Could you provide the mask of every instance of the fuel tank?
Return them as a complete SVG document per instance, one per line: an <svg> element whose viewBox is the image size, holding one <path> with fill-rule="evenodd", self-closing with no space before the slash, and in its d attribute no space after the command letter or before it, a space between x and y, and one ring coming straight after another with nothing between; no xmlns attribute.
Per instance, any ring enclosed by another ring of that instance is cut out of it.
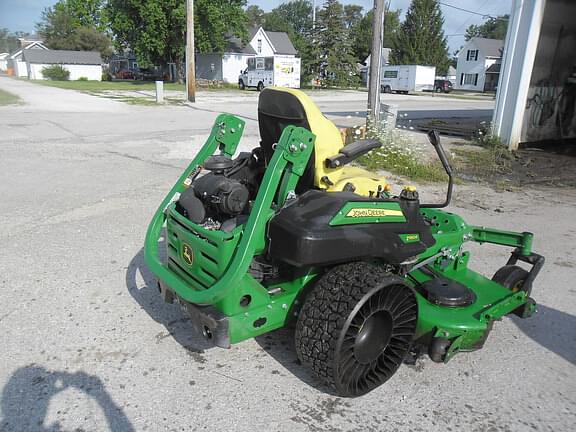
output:
<svg viewBox="0 0 576 432"><path fill-rule="evenodd" d="M283 208L270 220L267 235L269 256L297 267L308 266L320 266L372 258L379 258L391 264L398 264L423 252L435 243L429 226L420 213L418 200L366 198L350 192L328 192L316 190L311 190L296 198Z"/></svg>

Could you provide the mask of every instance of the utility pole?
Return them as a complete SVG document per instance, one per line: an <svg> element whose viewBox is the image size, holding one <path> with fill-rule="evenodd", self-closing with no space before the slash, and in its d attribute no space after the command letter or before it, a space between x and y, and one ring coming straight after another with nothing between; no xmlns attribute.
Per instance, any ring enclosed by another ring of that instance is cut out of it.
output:
<svg viewBox="0 0 576 432"><path fill-rule="evenodd" d="M186 44L186 76L187 98L189 102L195 102L195 89L196 85L195 74L195 59L194 36L194 0L187 0L187 21Z"/></svg>
<svg viewBox="0 0 576 432"><path fill-rule="evenodd" d="M374 8L372 29L373 33L369 74L368 103L368 114L373 122L378 123L380 115L380 85L381 63L381 57L383 42L383 35L384 15L385 9L384 4L384 0L374 0Z"/></svg>
<svg viewBox="0 0 576 432"><path fill-rule="evenodd" d="M316 17L316 0L313 0L312 9L312 27L313 31L315 29Z"/></svg>

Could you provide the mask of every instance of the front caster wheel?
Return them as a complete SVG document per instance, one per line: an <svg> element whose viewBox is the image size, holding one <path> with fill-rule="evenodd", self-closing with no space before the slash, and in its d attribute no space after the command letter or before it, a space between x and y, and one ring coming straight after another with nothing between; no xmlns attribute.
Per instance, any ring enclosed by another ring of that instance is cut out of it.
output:
<svg viewBox="0 0 576 432"><path fill-rule="evenodd" d="M409 351L416 329L418 309L415 294L400 278L385 271L378 265L362 262L338 265L323 276L306 299L299 316L295 336L297 354L302 363L308 366L341 396L353 397L363 395L384 383L395 373Z"/></svg>
<svg viewBox="0 0 576 432"><path fill-rule="evenodd" d="M529 275L527 271L520 267L515 265L505 265L496 272L492 278L492 280L500 284L515 293L521 291L525 291L524 286L525 281ZM522 318L530 317L536 310L536 304L532 298L528 297L526 303L513 311L514 314Z"/></svg>

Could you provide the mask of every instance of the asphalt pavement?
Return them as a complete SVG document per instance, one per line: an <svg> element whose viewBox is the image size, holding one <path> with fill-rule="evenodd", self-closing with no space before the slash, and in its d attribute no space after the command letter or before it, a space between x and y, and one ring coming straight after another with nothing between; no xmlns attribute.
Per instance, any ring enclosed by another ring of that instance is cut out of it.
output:
<svg viewBox="0 0 576 432"><path fill-rule="evenodd" d="M482 351L459 354L445 366L423 358L414 366L403 366L387 384L357 400L334 397L296 359L290 330L283 330L235 345L229 350L210 348L193 333L188 318L178 307L164 304L143 261L142 249L146 228L158 204L206 138L217 114L223 111L241 114L248 120L242 148L257 146L256 93L199 92L196 106L145 107L0 77L0 88L20 95L23 105L0 107L0 334L0 430L8 432L45 431L381 431L572 431L576 422L576 265L575 190L530 189L499 193L483 186L458 185L452 209L471 223L535 233L534 249L547 257L547 263L533 290L540 312L528 321L508 317L497 323ZM312 96L325 111L350 112L364 105L359 92L314 92ZM419 96L402 101L402 96L390 95L410 109L466 109L489 109L481 103ZM506 262L508 249L471 245L472 267L489 275ZM442 185L420 187L423 195L441 196ZM332 117L345 121L348 115Z"/></svg>

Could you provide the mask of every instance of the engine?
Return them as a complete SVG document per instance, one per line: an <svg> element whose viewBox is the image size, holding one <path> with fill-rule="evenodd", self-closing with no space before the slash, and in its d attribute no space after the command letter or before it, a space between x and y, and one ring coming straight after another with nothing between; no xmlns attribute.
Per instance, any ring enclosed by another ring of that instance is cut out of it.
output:
<svg viewBox="0 0 576 432"><path fill-rule="evenodd" d="M203 176L194 179L196 172L191 176L189 188L181 194L176 206L177 211L193 222L212 229L225 229L233 228L237 223L237 218L248 213L249 202L255 198L263 170L256 151L249 153L242 153L234 160L222 155L212 156L206 160L203 168L210 172Z"/></svg>

